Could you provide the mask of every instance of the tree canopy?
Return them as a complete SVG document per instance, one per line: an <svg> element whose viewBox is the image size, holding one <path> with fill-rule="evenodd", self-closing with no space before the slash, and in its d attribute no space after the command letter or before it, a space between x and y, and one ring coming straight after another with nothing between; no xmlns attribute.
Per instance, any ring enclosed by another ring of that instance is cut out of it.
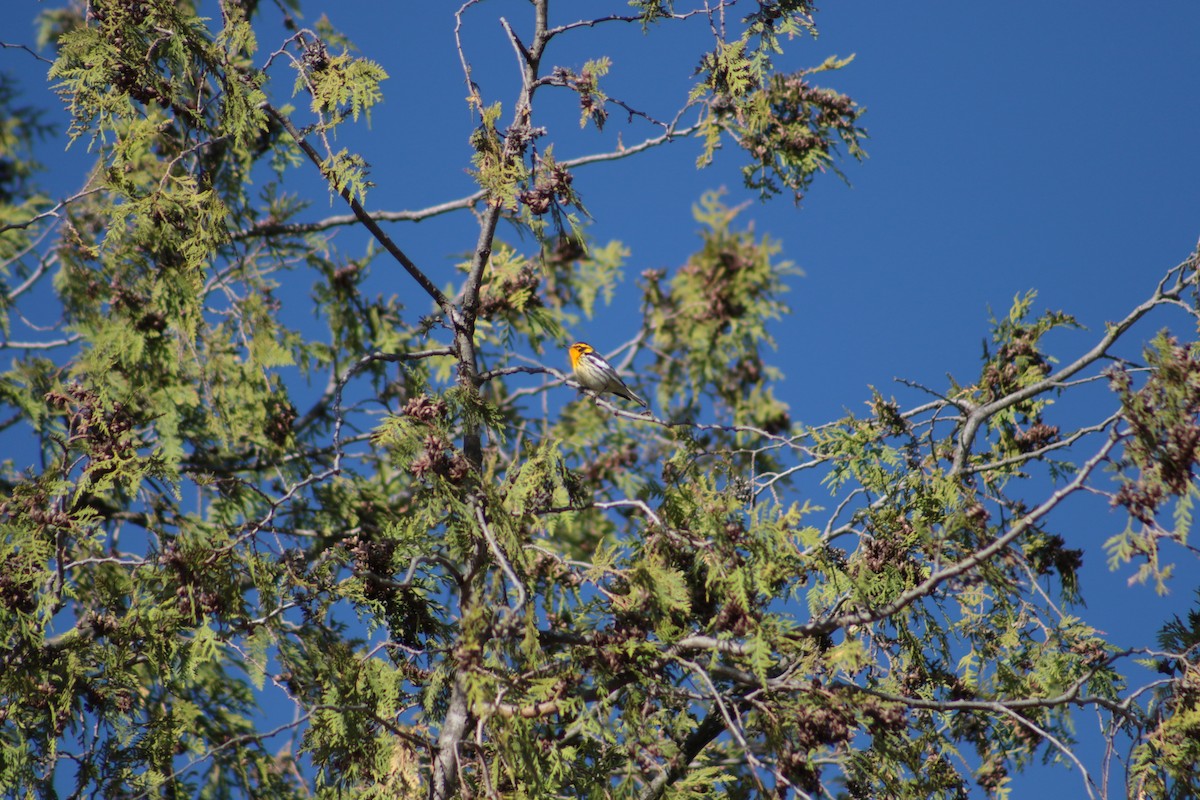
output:
<svg viewBox="0 0 1200 800"><path fill-rule="evenodd" d="M1014 775L1049 759L1077 771L1089 797L1193 797L1200 794L1200 611L1167 621L1136 650L1115 645L1088 614L1077 573L1086 554L1164 590L1188 546L1200 435L1199 254L1186 254L1081 352L1052 352L1048 343L1076 320L1023 294L989 326L979 370L900 399L870 391L866 414L801 425L778 390L772 339L786 329L791 261L716 190L695 199L700 244L673 269L646 269L626 288L627 246L589 236L588 187L610 163L690 146L700 167L728 159L762 200L793 201L865 148L863 107L824 83L849 61L835 58L787 73L781 57L817 31L807 0L637 0L596 10L542 0L504 7L468 0L449 29L464 88L463 164L478 188L457 201L420 186L429 204L412 212L372 207L373 174L365 156L342 143L389 91L386 53L361 53L323 17L309 26L295 1L94 0L38 11L38 40L5 56L47 58L47 85L0 85L0 428L6 451L0 470L0 786L12 797L462 797L1007 797ZM616 53L593 57L588 41L609 26L636 26L648 40L684 31L695 43L692 89L675 107L649 109L605 89ZM606 357L654 411L579 390L562 355L581 319L603 318L615 301L637 309L638 323ZM37 158L51 89L71 112L71 141L93 158L75 193L55 201ZM435 266L409 257L422 220L455 213L476 225L457 262ZM504 28L512 92L481 75L463 22L482 17ZM1071 546L1072 502L1112 506L1123 520L1088 550ZM1078 747L1078 715L1100 715L1108 754ZM371 245L350 253L333 234L364 230ZM595 148L566 159L564 140Z"/></svg>

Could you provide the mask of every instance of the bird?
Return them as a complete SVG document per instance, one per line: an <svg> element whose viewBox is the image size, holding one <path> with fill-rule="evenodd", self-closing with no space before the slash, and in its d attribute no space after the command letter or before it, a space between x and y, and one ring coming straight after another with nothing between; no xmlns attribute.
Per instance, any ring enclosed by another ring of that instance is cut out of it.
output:
<svg viewBox="0 0 1200 800"><path fill-rule="evenodd" d="M581 386L598 394L608 392L634 402L648 409L648 404L628 388L612 365L594 350L592 346L584 342L574 342L568 351L575 377Z"/></svg>

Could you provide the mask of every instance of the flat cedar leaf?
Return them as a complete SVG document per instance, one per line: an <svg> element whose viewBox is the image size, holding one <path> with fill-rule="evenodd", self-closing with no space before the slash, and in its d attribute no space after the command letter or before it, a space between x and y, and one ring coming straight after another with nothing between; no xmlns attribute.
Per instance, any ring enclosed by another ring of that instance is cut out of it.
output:
<svg viewBox="0 0 1200 800"><path fill-rule="evenodd" d="M656 566L650 569L650 587L657 605L664 612L678 611L685 612L690 608L690 602L687 581L686 577L679 571Z"/></svg>
<svg viewBox="0 0 1200 800"><path fill-rule="evenodd" d="M194 630L192 638L185 648L186 658L182 665L181 674L189 681L195 681L199 670L215 660L219 654L220 647L215 630L207 624L203 624Z"/></svg>
<svg viewBox="0 0 1200 800"><path fill-rule="evenodd" d="M760 634L753 637L746 642L746 655L749 659L750 669L761 685L766 686L769 674L775 664L774 652L770 641Z"/></svg>
<svg viewBox="0 0 1200 800"><path fill-rule="evenodd" d="M251 683L257 691L262 691L265 683L267 663L267 654L271 644L271 638L268 629L264 626L258 626L246 640L246 657L243 663Z"/></svg>
<svg viewBox="0 0 1200 800"><path fill-rule="evenodd" d="M978 669L980 661L979 655L973 648L964 655L959 660L956 666L956 670L968 687L976 687L978 678Z"/></svg>
<svg viewBox="0 0 1200 800"><path fill-rule="evenodd" d="M726 770L719 766L691 765L682 778L673 784L665 796L675 800L706 800L713 796L713 787L719 785L730 777Z"/></svg>
<svg viewBox="0 0 1200 800"><path fill-rule="evenodd" d="M850 675L855 674L861 670L866 654L861 640L849 637L842 642L836 645L826 653L827 662L832 669Z"/></svg>

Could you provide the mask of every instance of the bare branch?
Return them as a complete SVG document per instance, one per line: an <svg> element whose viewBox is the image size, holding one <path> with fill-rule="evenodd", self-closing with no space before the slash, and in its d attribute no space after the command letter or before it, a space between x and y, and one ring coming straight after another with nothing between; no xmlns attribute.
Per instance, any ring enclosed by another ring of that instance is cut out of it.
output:
<svg viewBox="0 0 1200 800"><path fill-rule="evenodd" d="M404 268L423 290L435 301L452 325L457 327L458 321L457 311L451 302L424 273L391 239L353 196L347 187L337 188L331 180L331 185L351 208L355 216L381 244ZM294 125L289 118L269 103L265 102L260 105L271 117L281 124L308 158L319 168L328 180L332 177L324 171L321 157Z"/></svg>
<svg viewBox="0 0 1200 800"><path fill-rule="evenodd" d="M42 56L28 46L23 44L17 44L5 42L0 42L0 48L11 49L19 49L25 51L37 60L48 65L53 65L53 61Z"/></svg>
<svg viewBox="0 0 1200 800"><path fill-rule="evenodd" d="M306 234L354 224L360 221L357 215L337 215L310 222L287 223L263 222L231 234L234 241L248 238ZM414 211L382 211L372 212L370 216L378 222L417 222L455 211L471 208L480 202L486 195L482 190L465 197Z"/></svg>
<svg viewBox="0 0 1200 800"><path fill-rule="evenodd" d="M524 585L500 547L488 523L482 505L475 504L476 517L493 557L500 566L507 579L517 592L518 596L515 602L510 604L507 613L509 620L513 619L515 614L524 608L527 600Z"/></svg>

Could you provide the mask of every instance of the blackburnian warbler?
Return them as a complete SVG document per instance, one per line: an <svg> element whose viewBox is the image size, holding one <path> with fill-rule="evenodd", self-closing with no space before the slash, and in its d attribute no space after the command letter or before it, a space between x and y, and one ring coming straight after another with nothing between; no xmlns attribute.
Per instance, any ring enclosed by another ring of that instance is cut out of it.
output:
<svg viewBox="0 0 1200 800"><path fill-rule="evenodd" d="M588 344L583 342L576 342L569 349L570 360L576 380L585 388L598 394L608 392L630 400L644 407L649 408L648 404L629 389L614 368Z"/></svg>

